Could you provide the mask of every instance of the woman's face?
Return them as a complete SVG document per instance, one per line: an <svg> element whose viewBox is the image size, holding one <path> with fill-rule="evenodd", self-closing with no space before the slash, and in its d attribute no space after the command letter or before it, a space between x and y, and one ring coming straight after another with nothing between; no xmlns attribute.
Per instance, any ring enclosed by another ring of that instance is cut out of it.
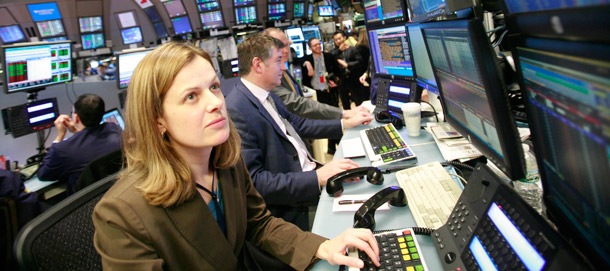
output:
<svg viewBox="0 0 610 271"><path fill-rule="evenodd" d="M166 132L169 136L173 145L176 149L189 151L194 149L209 148L222 144L228 139L230 130L224 98L220 88L220 82L211 64L202 57L197 56L189 63L184 66L176 76L165 97L162 104L164 114L158 121L160 132Z"/></svg>

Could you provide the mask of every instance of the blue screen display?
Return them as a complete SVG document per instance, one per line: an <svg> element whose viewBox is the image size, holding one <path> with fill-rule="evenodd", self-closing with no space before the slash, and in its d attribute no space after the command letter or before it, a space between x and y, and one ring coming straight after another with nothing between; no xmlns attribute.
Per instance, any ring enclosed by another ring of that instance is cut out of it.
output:
<svg viewBox="0 0 610 271"><path fill-rule="evenodd" d="M192 32L192 30L189 20L187 16L181 16L183 17L172 18L171 20L174 28L175 34L179 34L188 33Z"/></svg>
<svg viewBox="0 0 610 271"><path fill-rule="evenodd" d="M0 37L5 44L23 40L26 38L25 37L22 31L18 25L13 25L9 26L4 26L0 27Z"/></svg>
<svg viewBox="0 0 610 271"><path fill-rule="evenodd" d="M121 30L121 34L123 41L124 44L130 44L135 43L142 42L142 34L140 28L141 27L134 27L130 28L124 29Z"/></svg>
<svg viewBox="0 0 610 271"><path fill-rule="evenodd" d="M32 18L34 22L41 21L45 21L50 20L61 19L62 18L57 5L54 1L50 3L30 4L27 7L30 13Z"/></svg>

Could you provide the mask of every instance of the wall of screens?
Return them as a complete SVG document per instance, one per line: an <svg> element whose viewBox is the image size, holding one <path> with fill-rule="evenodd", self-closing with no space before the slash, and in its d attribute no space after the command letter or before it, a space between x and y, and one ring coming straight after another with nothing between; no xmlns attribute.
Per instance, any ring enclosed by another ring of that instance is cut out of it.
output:
<svg viewBox="0 0 610 271"><path fill-rule="evenodd" d="M154 5L153 5L143 9L145 13L153 25L153 27L157 36L157 38L164 38L169 36L167 32L167 29L158 11Z"/></svg>
<svg viewBox="0 0 610 271"><path fill-rule="evenodd" d="M81 41L83 50L87 50L105 47L105 41L104 37L103 30L102 16L94 16L92 17L82 17L78 18Z"/></svg>
<svg viewBox="0 0 610 271"><path fill-rule="evenodd" d="M222 6L220 1L214 0L195 0L199 14L200 21L203 29L207 29L224 28L225 24L222 11Z"/></svg>

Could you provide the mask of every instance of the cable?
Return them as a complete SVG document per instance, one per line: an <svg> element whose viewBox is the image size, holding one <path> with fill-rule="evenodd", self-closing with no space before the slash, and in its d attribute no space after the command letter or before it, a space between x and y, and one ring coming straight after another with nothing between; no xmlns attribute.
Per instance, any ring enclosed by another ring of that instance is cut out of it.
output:
<svg viewBox="0 0 610 271"><path fill-rule="evenodd" d="M427 235L427 236L431 235L434 230L434 229L427 228L423 227L412 227L414 233L418 235Z"/></svg>
<svg viewBox="0 0 610 271"><path fill-rule="evenodd" d="M498 39L493 45L494 48L498 46L502 41L504 37L508 32L508 30L505 30L505 32L504 30Z"/></svg>
<svg viewBox="0 0 610 271"><path fill-rule="evenodd" d="M430 105L430 106L433 110L435 118L436 118L436 122L439 122L438 114L437 113L434 107L435 106L433 106L428 102L424 101L420 101L429 105Z"/></svg>
<svg viewBox="0 0 610 271"><path fill-rule="evenodd" d="M457 177L465 184L463 185L467 185L467 183L468 183L466 179L461 176L457 174L452 173L448 173L449 175Z"/></svg>
<svg viewBox="0 0 610 271"><path fill-rule="evenodd" d="M473 171L475 170L475 168L467 164L456 161L445 161L447 162L442 162L441 165L446 166L450 165L455 167L459 167L467 169Z"/></svg>
<svg viewBox="0 0 610 271"><path fill-rule="evenodd" d="M69 84L65 83L65 87L66 95L69 100L71 104L74 104L70 96L70 94L68 89L68 85Z"/></svg>

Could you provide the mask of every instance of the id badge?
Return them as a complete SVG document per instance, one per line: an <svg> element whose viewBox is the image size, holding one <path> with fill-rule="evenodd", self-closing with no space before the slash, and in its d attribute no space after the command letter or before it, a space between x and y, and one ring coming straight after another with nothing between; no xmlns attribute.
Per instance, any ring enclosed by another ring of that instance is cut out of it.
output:
<svg viewBox="0 0 610 271"><path fill-rule="evenodd" d="M323 76L318 77L320 78L320 83L325 83L325 77Z"/></svg>

